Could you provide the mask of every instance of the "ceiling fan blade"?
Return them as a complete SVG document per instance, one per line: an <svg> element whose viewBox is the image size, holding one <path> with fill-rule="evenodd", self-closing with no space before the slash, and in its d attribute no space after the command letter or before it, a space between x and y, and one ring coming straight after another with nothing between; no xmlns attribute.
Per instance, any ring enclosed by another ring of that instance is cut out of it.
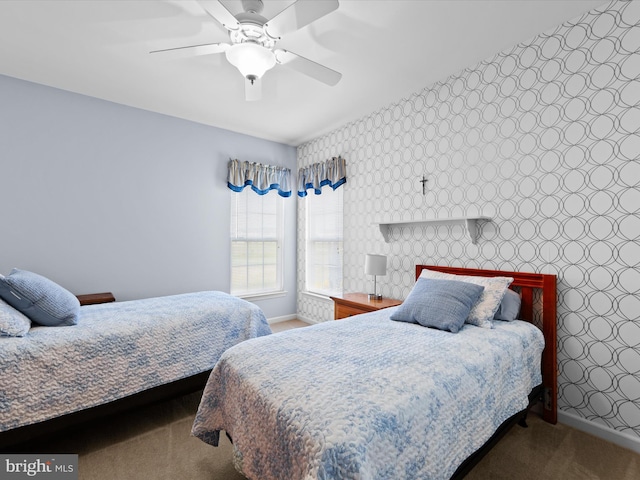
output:
<svg viewBox="0 0 640 480"><path fill-rule="evenodd" d="M211 44L206 44L173 48L153 51L149 53L168 58L180 58L203 55L215 54L225 52L230 45L225 43L215 43Z"/></svg>
<svg viewBox="0 0 640 480"><path fill-rule="evenodd" d="M330 86L334 86L340 81L342 74L338 72L292 52L279 49L275 51L277 62L300 72Z"/></svg>
<svg viewBox="0 0 640 480"><path fill-rule="evenodd" d="M218 0L198 0L198 2L205 10L208 14L221 24L228 30L237 30L239 27L239 22L227 8Z"/></svg>
<svg viewBox="0 0 640 480"><path fill-rule="evenodd" d="M338 8L339 4L338 0L298 0L285 9L265 24L265 28L268 34L273 38L277 38L297 30L322 17Z"/></svg>
<svg viewBox="0 0 640 480"><path fill-rule="evenodd" d="M246 101L259 101L262 97L262 90L261 79L255 79L252 81L245 78L245 97Z"/></svg>

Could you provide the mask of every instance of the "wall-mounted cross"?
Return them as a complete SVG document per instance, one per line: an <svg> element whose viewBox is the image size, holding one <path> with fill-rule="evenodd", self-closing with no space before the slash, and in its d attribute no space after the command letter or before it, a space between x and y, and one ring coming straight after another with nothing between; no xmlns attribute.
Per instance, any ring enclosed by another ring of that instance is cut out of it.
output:
<svg viewBox="0 0 640 480"><path fill-rule="evenodd" d="M420 179L420 183L422 183L422 191L423 195L426 195L426 184L428 181L428 179L423 174L421 181Z"/></svg>

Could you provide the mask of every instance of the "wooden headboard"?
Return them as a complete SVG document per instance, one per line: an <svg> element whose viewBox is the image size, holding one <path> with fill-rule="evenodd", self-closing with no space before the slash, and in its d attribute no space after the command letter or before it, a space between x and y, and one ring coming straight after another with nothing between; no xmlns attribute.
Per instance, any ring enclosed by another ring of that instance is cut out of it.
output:
<svg viewBox="0 0 640 480"><path fill-rule="evenodd" d="M452 274L482 276L487 277L502 276L513 277L514 280L510 287L518 287L522 298L520 318L533 323L534 315L534 290L539 289L542 296L542 330L545 340L545 346L542 358L543 395L543 420L555 424L557 420L557 328L556 320L557 296L556 276L549 274L503 271L424 265L416 265L416 280L423 269L427 269Z"/></svg>

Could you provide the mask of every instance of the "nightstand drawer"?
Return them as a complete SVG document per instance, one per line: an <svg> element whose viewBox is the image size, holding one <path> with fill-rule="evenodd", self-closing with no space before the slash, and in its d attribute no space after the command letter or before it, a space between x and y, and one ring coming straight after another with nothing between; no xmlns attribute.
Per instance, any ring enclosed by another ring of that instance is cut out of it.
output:
<svg viewBox="0 0 640 480"><path fill-rule="evenodd" d="M334 315L335 319L339 319L348 317L359 314L365 313L371 310L366 310L347 305L343 305L335 304L335 313Z"/></svg>

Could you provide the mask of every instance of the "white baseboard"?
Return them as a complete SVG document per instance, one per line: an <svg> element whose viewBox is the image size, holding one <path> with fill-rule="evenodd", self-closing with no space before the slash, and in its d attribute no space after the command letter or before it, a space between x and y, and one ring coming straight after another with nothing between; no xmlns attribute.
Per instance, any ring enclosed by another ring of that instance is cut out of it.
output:
<svg viewBox="0 0 640 480"><path fill-rule="evenodd" d="M291 320L300 319L298 318L300 317L295 314L290 314L292 315L288 315L277 317L268 318L267 321L270 325L287 321Z"/></svg>
<svg viewBox="0 0 640 480"><path fill-rule="evenodd" d="M640 437L633 436L587 420L570 413L558 409L558 421L561 423L585 432L640 454Z"/></svg>
<svg viewBox="0 0 640 480"><path fill-rule="evenodd" d="M297 315L297 319L303 322L311 325L313 324L320 323L307 317L305 317L301 315Z"/></svg>

